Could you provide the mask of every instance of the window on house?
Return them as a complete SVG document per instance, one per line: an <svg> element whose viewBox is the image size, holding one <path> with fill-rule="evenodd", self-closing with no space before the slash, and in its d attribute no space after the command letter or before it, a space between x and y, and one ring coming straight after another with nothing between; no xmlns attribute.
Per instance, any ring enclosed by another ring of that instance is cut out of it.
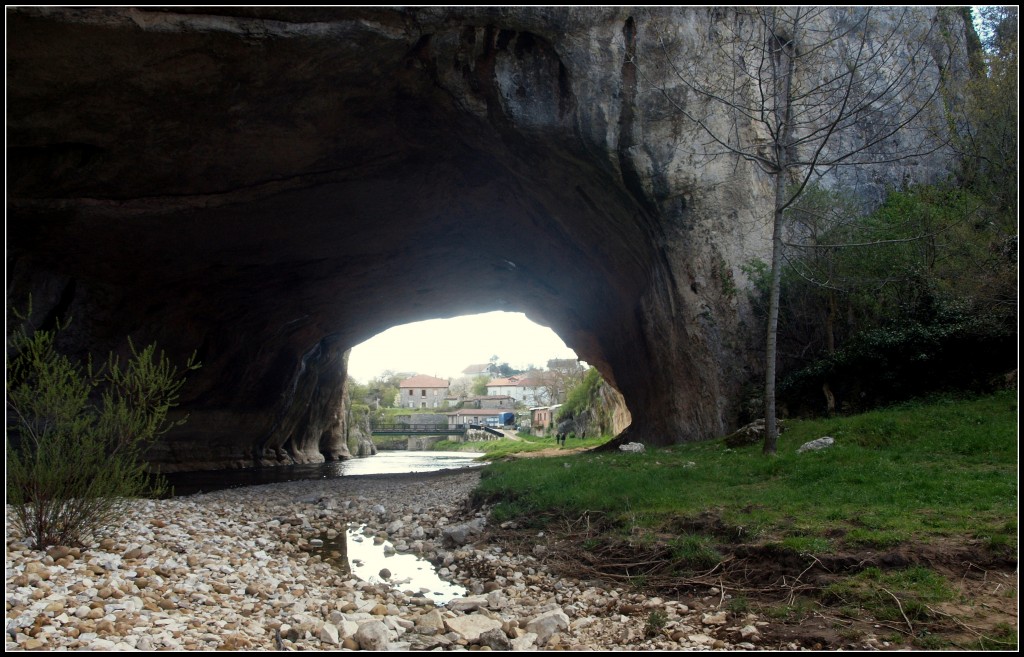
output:
<svg viewBox="0 0 1024 657"><path fill-rule="evenodd" d="M426 392L428 392L424 389L422 390L421 391L421 397L426 397Z"/></svg>
<svg viewBox="0 0 1024 657"><path fill-rule="evenodd" d="M421 408L427 408L427 403L425 402L421 402Z"/></svg>
<svg viewBox="0 0 1024 657"><path fill-rule="evenodd" d="M414 393L412 389L409 389L409 396L413 396Z"/></svg>

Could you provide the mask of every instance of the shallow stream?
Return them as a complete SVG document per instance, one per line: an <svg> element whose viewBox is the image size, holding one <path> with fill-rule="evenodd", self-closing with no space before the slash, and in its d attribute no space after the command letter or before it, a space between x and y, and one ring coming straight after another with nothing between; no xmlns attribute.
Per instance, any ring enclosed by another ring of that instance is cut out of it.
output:
<svg viewBox="0 0 1024 657"><path fill-rule="evenodd" d="M475 452L416 451L393 450L380 452L376 455L326 463L208 471L181 472L165 475L173 490L173 496L184 496L223 489L292 481L324 479L346 476L412 473L482 466L476 459L484 454Z"/></svg>

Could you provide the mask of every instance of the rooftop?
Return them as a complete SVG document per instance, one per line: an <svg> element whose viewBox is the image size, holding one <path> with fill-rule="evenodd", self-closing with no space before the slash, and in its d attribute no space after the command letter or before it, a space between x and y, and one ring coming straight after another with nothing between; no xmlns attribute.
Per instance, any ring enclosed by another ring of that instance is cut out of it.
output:
<svg viewBox="0 0 1024 657"><path fill-rule="evenodd" d="M444 379L440 379L426 375L417 375L410 378L402 380L399 384L399 388L449 388L449 382Z"/></svg>

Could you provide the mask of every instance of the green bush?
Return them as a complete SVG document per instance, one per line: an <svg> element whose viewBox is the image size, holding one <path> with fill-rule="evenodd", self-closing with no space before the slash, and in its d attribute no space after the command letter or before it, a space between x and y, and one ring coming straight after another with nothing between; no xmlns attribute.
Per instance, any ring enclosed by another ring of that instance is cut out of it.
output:
<svg viewBox="0 0 1024 657"><path fill-rule="evenodd" d="M560 422L574 417L588 408L592 405L602 381L600 374L596 368L590 368L584 376L582 381L568 392L566 400L559 410L556 419Z"/></svg>
<svg viewBox="0 0 1024 657"><path fill-rule="evenodd" d="M820 405L822 384L829 382L844 411L858 411L905 400L928 393L946 391L990 392L999 375L1012 368L1012 354L1016 351L1017 338L1011 329L997 319L956 303L939 305L927 321L904 319L892 322L889 326L868 330L856 335L840 348L782 379L779 387L782 395L794 410L814 409L816 400Z"/></svg>
<svg viewBox="0 0 1024 657"><path fill-rule="evenodd" d="M129 338L131 357L124 363L112 353L101 366L76 362L55 350L57 335L67 324L59 324L56 330L30 330L23 324L8 335L7 386L7 500L14 510L13 528L37 547L79 544L120 517L132 497L162 492L163 484L148 474L141 453L158 436L185 420L169 421L168 412L176 405L184 379L154 343L138 351ZM199 368L193 357L184 365L186 370Z"/></svg>

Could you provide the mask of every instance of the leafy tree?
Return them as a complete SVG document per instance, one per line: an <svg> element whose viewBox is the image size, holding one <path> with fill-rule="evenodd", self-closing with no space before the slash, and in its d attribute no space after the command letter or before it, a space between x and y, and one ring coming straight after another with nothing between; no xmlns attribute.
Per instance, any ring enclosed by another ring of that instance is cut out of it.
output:
<svg viewBox="0 0 1024 657"><path fill-rule="evenodd" d="M1019 92L1018 69L1019 51L1018 8L1014 6L990 6L979 8L984 38L974 48L973 75L965 89L951 88L946 91L950 128L961 159L961 180L966 186L1015 219L1018 205L1018 127Z"/></svg>
<svg viewBox="0 0 1024 657"><path fill-rule="evenodd" d="M368 394L366 400L367 405L372 403L375 408L391 408L395 406L397 397L399 392L399 384L402 377L388 369L379 376L370 381L368 385Z"/></svg>
<svg viewBox="0 0 1024 657"><path fill-rule="evenodd" d="M501 362L500 364L495 361L496 357L492 357L492 361L488 368L491 374L495 377L501 377L506 378L512 376L518 375L523 373L523 371L512 367L508 362Z"/></svg>
<svg viewBox="0 0 1024 657"><path fill-rule="evenodd" d="M797 201L811 182L834 174L838 167L863 166L922 156L936 149L934 125L926 119L940 94L940 71L946 62L936 62L932 50L937 25L912 8L894 12L862 7L766 7L734 10L729 14L710 8L712 26L708 33L697 35L697 50L709 54L690 70L676 67L675 46L664 28L661 40L665 64L678 79L677 87L660 89L667 102L706 136L705 151L710 158L722 156L737 157L756 165L769 179L774 190L771 269L766 326L764 408L766 423L764 453L776 452L776 382L778 323L787 209ZM708 75L707 60L726 63L721 75ZM644 62L635 62L642 77Z"/></svg>
<svg viewBox="0 0 1024 657"><path fill-rule="evenodd" d="M7 387L7 500L14 510L13 527L40 548L55 544L68 545L79 544L120 517L132 498L162 490L161 484L148 475L142 457L147 445L185 419L169 420L169 413L176 405L185 379L153 343L140 350L129 340L130 357L124 362L112 353L101 366L77 362L56 350L57 335L68 325L60 322L55 330L31 330L22 315L13 313L22 323L8 334ZM200 367L192 357L185 363L185 371Z"/></svg>
<svg viewBox="0 0 1024 657"><path fill-rule="evenodd" d="M487 395L488 390L487 385L490 381L489 377L482 375L474 378L472 383L471 390L474 395L478 395L480 396Z"/></svg>
<svg viewBox="0 0 1024 657"><path fill-rule="evenodd" d="M791 409L816 410L810 400L824 392L830 413L838 402L848 410L862 409L938 389L985 389L991 379L1011 368L1015 355L1016 295L1016 262L1002 251L1002 230L985 218L989 211L983 199L967 189L921 185L903 192L891 192L883 206L863 217L837 192L811 188L786 213L805 238L797 243L787 243L787 259L782 282L779 336L781 370L790 372L779 388Z"/></svg>
<svg viewBox="0 0 1024 657"><path fill-rule="evenodd" d="M362 384L349 375L346 382L346 388L350 401L354 403L367 404L372 401L375 395L371 391L371 386Z"/></svg>

